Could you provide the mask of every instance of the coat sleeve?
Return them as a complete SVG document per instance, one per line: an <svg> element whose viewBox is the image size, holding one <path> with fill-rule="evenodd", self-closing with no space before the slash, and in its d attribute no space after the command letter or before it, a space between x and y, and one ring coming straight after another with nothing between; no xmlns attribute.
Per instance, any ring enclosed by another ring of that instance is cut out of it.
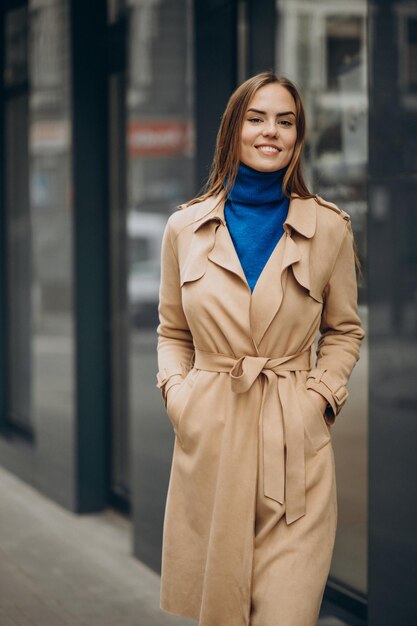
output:
<svg viewBox="0 0 417 626"><path fill-rule="evenodd" d="M194 348L192 336L182 307L181 291L178 259L174 248L171 218L169 218L163 236L161 250L161 274L158 311L159 317L159 324L157 328L158 341L157 345L158 359L157 386L161 391L165 406L167 392L170 387L181 382L183 378L191 368L194 355Z"/></svg>
<svg viewBox="0 0 417 626"><path fill-rule="evenodd" d="M353 242L353 234L350 220L348 218L344 235L331 275L324 292L325 297L320 326L320 337L318 342L316 367L308 373L306 387L317 391L327 399L328 403L325 414L329 421L333 422L344 404L348 396L347 384L352 371L359 358L361 343L365 335L358 313L357 304L357 286Z"/></svg>

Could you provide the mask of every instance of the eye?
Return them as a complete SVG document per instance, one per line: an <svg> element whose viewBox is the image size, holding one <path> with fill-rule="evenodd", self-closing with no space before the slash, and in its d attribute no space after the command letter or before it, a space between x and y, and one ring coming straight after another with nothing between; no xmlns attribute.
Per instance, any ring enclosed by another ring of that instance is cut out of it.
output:
<svg viewBox="0 0 417 626"><path fill-rule="evenodd" d="M280 120L279 122L280 124L286 126L284 127L288 127L292 126L292 122L291 122L287 120Z"/></svg>
<svg viewBox="0 0 417 626"><path fill-rule="evenodd" d="M248 121L251 122L256 123L261 122L263 121L259 118L253 117L252 118L248 118Z"/></svg>

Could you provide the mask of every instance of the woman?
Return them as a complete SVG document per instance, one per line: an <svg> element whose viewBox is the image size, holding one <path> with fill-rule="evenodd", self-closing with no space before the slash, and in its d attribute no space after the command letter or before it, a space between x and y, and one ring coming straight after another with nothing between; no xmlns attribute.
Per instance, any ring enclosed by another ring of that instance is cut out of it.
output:
<svg viewBox="0 0 417 626"><path fill-rule="evenodd" d="M333 552L337 513L335 470L330 427L348 397L346 385L357 359L364 334L358 314L354 242L349 214L309 192L302 176L300 160L305 134L305 119L300 93L289 79L262 72L243 83L231 96L222 119L207 192L169 217L163 239L158 336L158 384L176 435L165 515L161 587L161 609L197 620L201 626L315 626ZM320 330L317 354L313 339Z"/></svg>

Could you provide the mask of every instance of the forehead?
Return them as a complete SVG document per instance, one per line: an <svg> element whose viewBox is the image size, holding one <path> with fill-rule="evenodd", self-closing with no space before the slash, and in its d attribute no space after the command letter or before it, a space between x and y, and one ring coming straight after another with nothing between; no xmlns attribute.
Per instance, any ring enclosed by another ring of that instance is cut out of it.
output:
<svg viewBox="0 0 417 626"><path fill-rule="evenodd" d="M250 101L248 108L253 107L262 110L275 110L277 111L292 110L296 112L295 102L293 97L287 89L281 85L274 83L263 86L257 90Z"/></svg>

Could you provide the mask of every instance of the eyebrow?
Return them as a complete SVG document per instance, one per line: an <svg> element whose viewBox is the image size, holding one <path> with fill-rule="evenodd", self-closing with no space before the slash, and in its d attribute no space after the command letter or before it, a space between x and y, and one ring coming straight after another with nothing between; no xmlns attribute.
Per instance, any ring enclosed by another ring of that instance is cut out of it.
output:
<svg viewBox="0 0 417 626"><path fill-rule="evenodd" d="M249 109L248 109L247 113L251 112L251 111L262 115L266 115L266 112L257 109L251 108ZM280 112L276 114L277 117L291 114L295 116L295 113L292 111L283 111L285 112Z"/></svg>

